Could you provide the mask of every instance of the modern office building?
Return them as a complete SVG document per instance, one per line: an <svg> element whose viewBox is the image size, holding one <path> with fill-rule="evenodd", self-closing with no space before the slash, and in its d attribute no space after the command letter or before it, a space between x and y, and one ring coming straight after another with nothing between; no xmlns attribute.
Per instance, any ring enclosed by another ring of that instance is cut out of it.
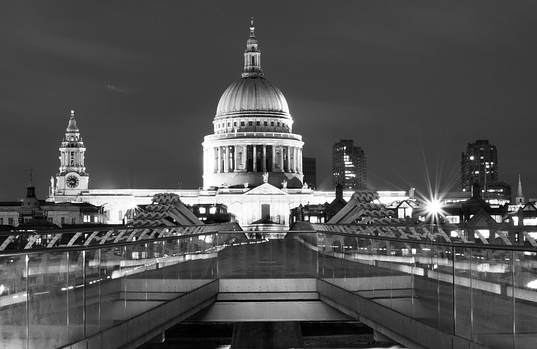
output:
<svg viewBox="0 0 537 349"><path fill-rule="evenodd" d="M367 189L367 173L366 158L364 150L360 147L354 145L353 140L341 140L333 145L332 158L332 168L333 184L334 188L340 183L344 189L351 189L358 190Z"/></svg>
<svg viewBox="0 0 537 349"><path fill-rule="evenodd" d="M303 166L302 164L303 171L303 176L304 174L303 180L310 188L314 189L317 187L316 164L316 158L307 157L303 157Z"/></svg>
<svg viewBox="0 0 537 349"><path fill-rule="evenodd" d="M461 167L461 182L463 191L471 191L473 184L478 183L484 192L486 191L490 183L498 181L498 158L496 146L490 144L488 140L477 140L476 142L467 144L466 152L462 152Z"/></svg>

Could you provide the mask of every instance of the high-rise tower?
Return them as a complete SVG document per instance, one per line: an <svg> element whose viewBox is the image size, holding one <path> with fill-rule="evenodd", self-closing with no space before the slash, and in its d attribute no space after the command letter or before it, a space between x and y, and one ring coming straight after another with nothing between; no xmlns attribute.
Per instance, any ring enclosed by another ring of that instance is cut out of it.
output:
<svg viewBox="0 0 537 349"><path fill-rule="evenodd" d="M84 164L85 156L85 147L74 115L74 111L71 111L71 115L66 130L64 137L59 148L60 154L59 158L60 162L59 172L56 176L56 181L51 180L51 192L64 195L77 195L82 191L88 189L89 175Z"/></svg>
<svg viewBox="0 0 537 349"><path fill-rule="evenodd" d="M490 144L488 140L478 140L474 143L468 143L466 151L462 153L461 166L461 182L463 191L470 191L474 183L478 183L483 190L486 191L489 183L498 181L498 168L497 151L496 146Z"/></svg>
<svg viewBox="0 0 537 349"><path fill-rule="evenodd" d="M275 186L301 187L303 181L302 158L302 136L291 133L293 122L286 99L280 90L266 79L261 68L261 54L255 34L255 29L252 19L244 57L244 67L240 80L231 84L224 92L219 101L213 123L214 127L214 134L206 136L202 145L204 157L203 184L204 188L215 187L255 186L268 182Z"/></svg>
<svg viewBox="0 0 537 349"><path fill-rule="evenodd" d="M344 189L367 189L367 170L365 153L362 148L353 145L353 140L342 140L333 145L332 158L332 174L334 188L340 183Z"/></svg>

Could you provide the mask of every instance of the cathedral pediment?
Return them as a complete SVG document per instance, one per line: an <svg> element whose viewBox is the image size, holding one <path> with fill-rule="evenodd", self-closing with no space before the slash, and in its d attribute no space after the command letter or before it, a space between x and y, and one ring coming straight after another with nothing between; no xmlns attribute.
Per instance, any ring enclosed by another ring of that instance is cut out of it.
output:
<svg viewBox="0 0 537 349"><path fill-rule="evenodd" d="M287 193L276 187L268 183L265 183L245 193L245 195L288 195Z"/></svg>

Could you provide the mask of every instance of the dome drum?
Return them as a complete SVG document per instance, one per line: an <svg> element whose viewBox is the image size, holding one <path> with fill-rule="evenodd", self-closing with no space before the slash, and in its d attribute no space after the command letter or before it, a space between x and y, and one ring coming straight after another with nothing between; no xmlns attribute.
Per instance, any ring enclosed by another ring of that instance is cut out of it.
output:
<svg viewBox="0 0 537 349"><path fill-rule="evenodd" d="M251 138L215 139L209 140L207 136L203 144L204 152L204 187L242 185L248 182L252 187L263 183L263 173L269 173L269 177L278 174L284 174L287 182L296 177L301 183L303 178L302 159L302 150L303 142L295 139L267 138Z"/></svg>
<svg viewBox="0 0 537 349"><path fill-rule="evenodd" d="M268 131L269 132L261 131L255 132L243 132L223 133L219 133L205 136L204 141L203 146L209 146L209 142L216 140L225 139L234 139L234 143L238 139L246 139L250 138L254 141L258 142L262 139L265 139L264 142L269 142L268 139L276 139L279 145L283 140L295 140L300 141L303 146L302 137L303 136L299 135L290 133L284 133Z"/></svg>
<svg viewBox="0 0 537 349"><path fill-rule="evenodd" d="M288 133L292 133L292 120L263 116L259 116L255 117L251 117L229 118L216 120L213 122L214 126L214 133L216 134L242 132L267 132Z"/></svg>

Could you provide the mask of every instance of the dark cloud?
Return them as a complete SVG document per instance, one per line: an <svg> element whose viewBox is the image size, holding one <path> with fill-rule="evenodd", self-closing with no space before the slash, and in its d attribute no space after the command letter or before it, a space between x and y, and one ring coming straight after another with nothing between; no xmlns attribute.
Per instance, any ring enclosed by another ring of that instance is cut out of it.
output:
<svg viewBox="0 0 537 349"><path fill-rule="evenodd" d="M294 132L303 135L306 156L317 157L319 182L330 186L331 148L336 141L349 137L367 153L369 182L378 189L407 189L412 186L426 191L429 180L457 186L460 155L467 143L486 138L499 148L500 178L515 187L520 172L526 196L537 197L537 167L531 159L536 158L535 138L537 103L537 4L533 1L400 1L381 0L324 2L320 1L234 1L158 1L24 1L7 0L0 5L1 76L0 87L0 159L2 163L0 200L12 200L25 192L31 167L40 197L46 196L49 177L58 171L58 148L69 117L69 111L74 108L87 148L86 162L92 187L195 188L202 184L202 138L212 132L212 122L218 100L227 86L240 77L250 16L254 16L266 77L284 92L294 118Z"/></svg>

